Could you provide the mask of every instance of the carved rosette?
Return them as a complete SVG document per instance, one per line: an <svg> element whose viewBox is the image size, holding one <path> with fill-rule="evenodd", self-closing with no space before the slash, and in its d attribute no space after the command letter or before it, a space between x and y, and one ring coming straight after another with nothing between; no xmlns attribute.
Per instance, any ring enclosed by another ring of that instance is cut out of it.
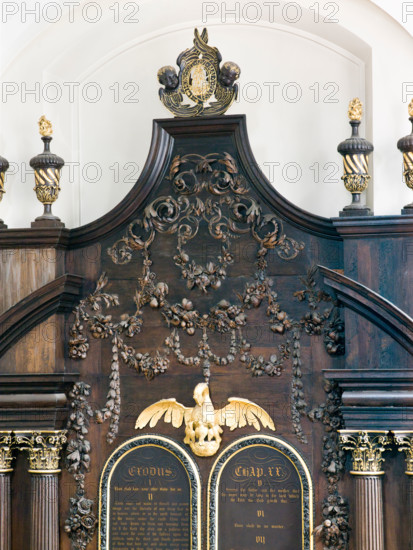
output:
<svg viewBox="0 0 413 550"><path fill-rule="evenodd" d="M61 451L63 446L67 442L66 434L66 430L60 431L28 432L15 432L15 441L17 446L22 450L27 450L29 454L29 473L36 474L55 474L60 472L59 463Z"/></svg>
<svg viewBox="0 0 413 550"><path fill-rule="evenodd" d="M11 465L13 459L12 452L13 442L12 431L0 431L0 474L12 472L13 469Z"/></svg>
<svg viewBox="0 0 413 550"><path fill-rule="evenodd" d="M393 431L394 440L397 445L400 452L404 451L405 455L406 467L406 474L413 477L413 431Z"/></svg>
<svg viewBox="0 0 413 550"><path fill-rule="evenodd" d="M367 431L345 430L339 430L340 443L343 449L351 451L353 461L351 474L358 475L382 475L384 472L381 467L383 460L382 453L386 450L386 446L390 445L391 441L388 435L389 431Z"/></svg>

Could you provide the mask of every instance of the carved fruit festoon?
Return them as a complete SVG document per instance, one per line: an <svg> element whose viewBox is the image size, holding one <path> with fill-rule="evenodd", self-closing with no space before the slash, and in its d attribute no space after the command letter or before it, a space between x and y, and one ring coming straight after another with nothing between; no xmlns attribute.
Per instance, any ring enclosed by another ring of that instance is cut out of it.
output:
<svg viewBox="0 0 413 550"><path fill-rule="evenodd" d="M194 390L193 397L196 403L195 407L187 407L177 402L175 398L164 399L157 402L144 409L136 421L135 429L141 429L148 425L153 428L164 414L164 422L171 423L173 427L179 428L185 420L185 434L184 443L189 445L194 454L205 457L212 456L218 451L221 442L222 426L228 426L231 431L251 424L259 432L261 428L260 422L264 427L275 431L275 426L269 414L258 405L246 399L235 397L228 398L229 404L219 410L215 410L209 395L209 386L205 383L198 383Z"/></svg>

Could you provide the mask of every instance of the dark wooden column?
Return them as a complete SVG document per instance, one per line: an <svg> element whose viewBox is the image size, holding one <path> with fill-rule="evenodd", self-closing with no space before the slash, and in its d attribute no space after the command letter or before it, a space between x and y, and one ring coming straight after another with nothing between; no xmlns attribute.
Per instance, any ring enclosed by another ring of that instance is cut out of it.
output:
<svg viewBox="0 0 413 550"><path fill-rule="evenodd" d="M383 502L381 477L384 473L381 467L383 461L382 454L386 446L390 444L390 440L388 436L389 431L368 431L340 430L340 441L343 449L352 451L352 468L350 472L355 478L355 507L356 523L355 528L356 550L384 550Z"/></svg>
<svg viewBox="0 0 413 550"><path fill-rule="evenodd" d="M409 518L409 550L413 550L413 431L404 431L401 430L397 431L393 431L394 439L399 448L399 451L404 451L406 463L406 470L405 472L408 477L408 494Z"/></svg>
<svg viewBox="0 0 413 550"><path fill-rule="evenodd" d="M16 442L20 449L28 450L29 456L29 472L32 476L32 486L30 507L31 511L30 550L59 550L59 521L58 490L58 480L60 453L63 445L66 441L65 431L51 431L37 432L15 432Z"/></svg>
<svg viewBox="0 0 413 550"><path fill-rule="evenodd" d="M11 483L10 476L13 469L11 463L13 459L12 454L12 431L0 431L0 550L11 550Z"/></svg>

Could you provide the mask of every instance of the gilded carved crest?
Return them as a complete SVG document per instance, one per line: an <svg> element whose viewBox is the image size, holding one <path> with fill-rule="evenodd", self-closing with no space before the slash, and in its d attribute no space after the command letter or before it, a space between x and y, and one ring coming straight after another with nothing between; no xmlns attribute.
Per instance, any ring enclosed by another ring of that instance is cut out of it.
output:
<svg viewBox="0 0 413 550"><path fill-rule="evenodd" d="M176 116L184 117L204 115L220 115L225 113L237 97L238 87L235 81L240 77L240 69L238 65L232 62L225 62L220 66L222 58L218 49L208 45L208 33L205 27L200 35L197 28L195 31L194 46L181 53L176 61L179 68L179 75L173 66L167 65L158 70L158 81L163 87L159 89L160 98L165 107ZM184 102L186 98L190 100L190 104Z"/></svg>

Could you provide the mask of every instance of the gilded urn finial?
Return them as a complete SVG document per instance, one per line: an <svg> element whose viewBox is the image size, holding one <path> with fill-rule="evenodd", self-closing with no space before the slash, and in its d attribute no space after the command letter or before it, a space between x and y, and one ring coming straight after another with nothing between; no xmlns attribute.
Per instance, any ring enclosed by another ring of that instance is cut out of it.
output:
<svg viewBox="0 0 413 550"><path fill-rule="evenodd" d="M399 150L403 153L403 161L404 169L403 174L406 185L408 188L413 190L413 98L408 105L409 119L412 124L412 130L410 134L405 136L398 140L397 146ZM409 214L413 214L413 202L408 204L402 209L401 213L409 215Z"/></svg>
<svg viewBox="0 0 413 550"><path fill-rule="evenodd" d="M179 75L173 66L167 65L158 70L157 76L159 83L163 86L159 90L159 96L165 107L177 117L184 117L206 115L220 115L225 113L237 97L238 85L234 83L240 77L240 69L238 65L230 60L220 65L222 57L217 48L208 45L208 32L205 27L201 34L195 27L194 34L194 46L182 52L176 61L179 68Z"/></svg>
<svg viewBox="0 0 413 550"><path fill-rule="evenodd" d="M363 112L362 101L357 97L350 101L348 111L349 122L352 128L352 136L340 143L337 149L339 153L343 156L343 162L344 174L342 177L345 187L352 195L352 203L339 212L341 217L371 215L370 209L361 203L361 194L367 187L370 179L368 163L369 163L369 155L374 149L372 144L365 139L359 136L359 128Z"/></svg>
<svg viewBox="0 0 413 550"><path fill-rule="evenodd" d="M35 190L37 198L44 206L44 210L43 215L36 218L35 222L32 222L32 227L64 227L64 225L57 216L52 214L51 205L57 200L60 189L60 171L64 164L64 160L50 151L50 145L53 131L51 122L44 115L38 120L39 132L44 145L44 149L42 153L33 157L30 161L30 165L35 171Z"/></svg>

